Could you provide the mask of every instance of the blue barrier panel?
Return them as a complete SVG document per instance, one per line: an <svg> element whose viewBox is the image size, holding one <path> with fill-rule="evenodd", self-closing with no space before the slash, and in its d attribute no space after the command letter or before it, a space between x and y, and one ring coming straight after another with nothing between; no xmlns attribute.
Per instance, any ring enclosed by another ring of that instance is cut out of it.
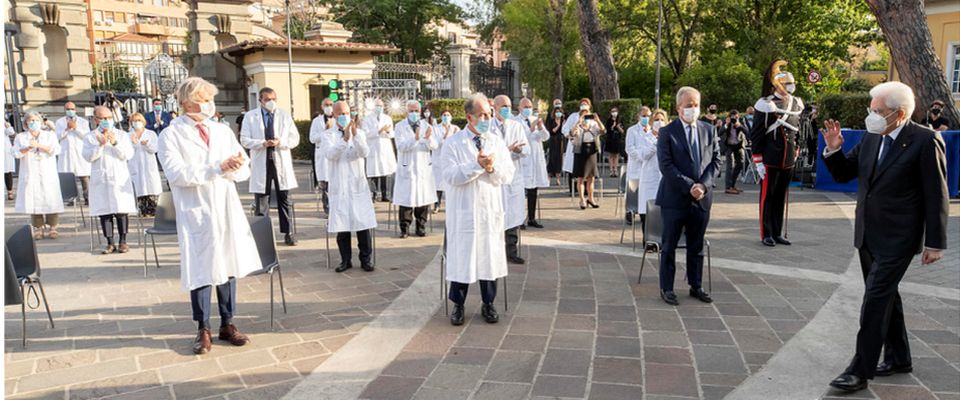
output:
<svg viewBox="0 0 960 400"><path fill-rule="evenodd" d="M952 198L960 196L960 131L947 131L941 133L946 145L948 192ZM821 156L826 145L821 134L819 135L818 142L817 172L816 176L815 187L821 190L843 192L857 192L857 181L854 180L845 184L835 182L827 169ZM845 129L841 132L844 137L843 151L846 152L853 148L861 139L866 132L862 130L849 130Z"/></svg>

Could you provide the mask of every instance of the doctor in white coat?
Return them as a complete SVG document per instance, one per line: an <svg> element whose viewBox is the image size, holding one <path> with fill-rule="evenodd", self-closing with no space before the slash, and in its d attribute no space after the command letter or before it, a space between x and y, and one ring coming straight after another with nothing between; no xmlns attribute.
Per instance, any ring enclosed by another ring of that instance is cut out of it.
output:
<svg viewBox="0 0 960 400"><path fill-rule="evenodd" d="M450 137L460 131L460 128L452 123L452 113L448 110L444 110L441 114L439 122L434 128L434 133L431 137L435 144L435 148L432 152L432 163L434 180L437 191L437 201L434 206L433 213L439 212L443 194L446 189L446 185L443 180L442 153L442 147L445 141Z"/></svg>
<svg viewBox="0 0 960 400"><path fill-rule="evenodd" d="M485 96L479 92L466 99L464 109L469 123L465 129L447 139L442 152L444 170L443 179L447 186L447 210L445 247L446 257L446 279L450 281L449 300L455 304L450 318L452 325L462 325L464 321L464 304L470 284L479 281L483 305L480 312L487 323L495 323L500 319L494 306L497 288L496 280L508 274L504 242L504 204L502 187L513 181L515 173L514 164L507 146L501 137L491 131L491 109Z"/></svg>
<svg viewBox="0 0 960 400"><path fill-rule="evenodd" d="M313 165L322 204L324 214L329 215L328 190L328 184L327 173L329 161L323 155L323 145L322 140L326 130L332 128L335 122L332 116L333 110L333 102L328 98L324 98L321 103L322 109L322 113L317 115L312 121L310 126L309 139L314 146L314 154Z"/></svg>
<svg viewBox="0 0 960 400"><path fill-rule="evenodd" d="M91 200L90 215L99 217L102 230L108 244L101 254L110 254L116 252L125 253L130 250L125 241L128 230L128 214L136 212L135 198L127 162L133 157L134 151L129 135L125 132L113 126L114 119L109 108L102 106L97 106L94 111L94 122L99 125L84 138L82 153L84 159L91 163L91 177L90 188ZM119 246L114 245L113 228L115 220L119 236Z"/></svg>
<svg viewBox="0 0 960 400"><path fill-rule="evenodd" d="M581 100L580 105L580 110L569 114L560 132L567 138L567 145L564 154L562 170L568 174L569 193L574 194L574 179L573 175L574 165L574 138L571 134L574 127L576 127L580 119L580 111L589 110L590 106L589 102Z"/></svg>
<svg viewBox="0 0 960 400"><path fill-rule="evenodd" d="M7 193L7 200L14 200L13 179L13 175L16 169L15 161L16 157L14 153L12 141L15 139L16 133L14 129L9 122L5 122L5 134L3 138L4 150L4 186Z"/></svg>
<svg viewBox="0 0 960 400"><path fill-rule="evenodd" d="M176 91L176 96L184 115L174 119L160 137L158 155L171 188L176 216L181 265L181 287L190 293L194 321L198 322L198 331L193 347L193 353L202 354L210 352L212 343L210 323L212 288L216 286L220 318L219 339L236 346L245 345L249 340L232 322L236 307L236 279L261 269L260 257L235 184L250 177L249 160L229 126L211 121L216 110L214 98L218 91L214 85L198 77L192 77L181 82Z"/></svg>
<svg viewBox="0 0 960 400"><path fill-rule="evenodd" d="M398 206L398 219L400 227L400 238L407 238L408 228L416 217L416 235L421 237L426 236L426 223L430 206L437 202L436 189L434 180L431 154L438 146L433 139L434 127L425 119L420 119L421 107L419 101L411 100L406 103L407 117L396 124L395 131L398 153L398 167L393 189L393 203Z"/></svg>
<svg viewBox="0 0 960 400"><path fill-rule="evenodd" d="M277 96L274 90L265 86L259 92L260 107L253 109L245 114L240 135L240 142L244 148L250 149L251 165L251 175L249 185L249 192L255 194L255 215L263 215L269 207L268 201L271 191L276 194L280 226L280 231L285 235L285 243L289 246L295 246L297 242L291 229L292 213L289 191L299 186L294 172L291 150L299 144L300 137L295 124L289 113L279 108L276 101Z"/></svg>
<svg viewBox="0 0 960 400"><path fill-rule="evenodd" d="M77 106L72 102L67 102L64 107L66 115L55 122L55 130L60 143L60 152L57 161L58 172L72 173L80 180L85 204L89 204L89 185L91 170L91 165L82 156L83 141L87 134L91 130L88 122L85 118L77 116Z"/></svg>
<svg viewBox="0 0 960 400"><path fill-rule="evenodd" d="M498 136L507 144L515 172L510 183L502 186L505 217L505 239L507 260L512 263L519 264L524 264L525 260L521 258L518 245L519 239L519 228L525 221L524 205L525 185L521 160L530 154L530 148L525 131L522 124L511 117L512 104L510 98L504 95L499 95L494 98L494 109L496 116L491 124L491 134Z"/></svg>
<svg viewBox="0 0 960 400"><path fill-rule="evenodd" d="M141 216L154 216L157 203L157 197L162 191L161 179L156 155L158 148L158 136L153 130L147 129L145 117L139 113L135 113L130 117L131 127L129 134L134 153L128 164L139 211Z"/></svg>
<svg viewBox="0 0 960 400"><path fill-rule="evenodd" d="M327 175L329 181L330 213L328 221L328 232L337 234L337 243L342 262L334 271L342 272L352 268L351 241L351 232L357 232L361 268L365 271L373 271L375 267L372 261L372 232L377 226L376 218L369 186L366 179L364 161L369 152L365 133L350 116L350 107L345 101L338 101L334 105L335 126L325 131L323 153L330 163Z"/></svg>
<svg viewBox="0 0 960 400"><path fill-rule="evenodd" d="M364 118L360 128L365 134L369 152L366 156L366 174L375 190L379 189L381 201L386 202L391 201L387 192L387 177L395 173L397 169L397 162L393 147L394 129L393 121L384 109L384 102L380 99L376 99L374 112Z"/></svg>
<svg viewBox="0 0 960 400"><path fill-rule="evenodd" d="M15 213L30 214L35 239L42 239L44 230L47 226L47 237L54 239L58 237L57 226L60 214L64 209L61 194L55 156L60 152L59 141L53 131L42 129L42 119L37 113L31 112L24 117L24 126L26 130L17 135L13 144L13 151L16 158L20 159L20 169L15 207Z"/></svg>
<svg viewBox="0 0 960 400"><path fill-rule="evenodd" d="M647 211L647 203L651 200L655 200L657 196L662 176L657 155L657 143L660 129L669 123L666 112L662 109L658 109L651 115L651 129L645 130L641 138L639 155L642 160L642 164L639 185L638 208L641 219L641 223L645 225L645 219Z"/></svg>
<svg viewBox="0 0 960 400"><path fill-rule="evenodd" d="M529 144L529 155L521 159L521 169L523 177L526 198L527 214L525 226L535 228L544 228L536 219L536 215L538 200L538 188L548 188L550 184L546 166L546 160L543 145L550 137L549 131L545 127L543 120L535 112L531 101L525 97L519 101L519 115L515 118L523 127Z"/></svg>

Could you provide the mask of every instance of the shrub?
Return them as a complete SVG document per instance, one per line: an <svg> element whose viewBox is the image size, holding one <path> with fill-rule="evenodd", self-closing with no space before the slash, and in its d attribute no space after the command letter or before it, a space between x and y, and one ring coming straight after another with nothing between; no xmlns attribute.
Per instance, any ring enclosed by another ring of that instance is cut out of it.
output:
<svg viewBox="0 0 960 400"><path fill-rule="evenodd" d="M619 109L620 115L623 120L625 126L629 126L636 123L636 116L642 105L640 99L636 98L620 98L622 99L606 100L599 103L593 103L592 108L594 112L600 115L602 122L605 122L609 115L610 108L616 107ZM564 113L567 115L579 111L579 99L564 102L563 107Z"/></svg>
<svg viewBox="0 0 960 400"><path fill-rule="evenodd" d="M311 120L299 120L295 122L300 138L298 146L291 150L292 156L294 160L310 160L314 152L314 145L309 140Z"/></svg>
<svg viewBox="0 0 960 400"><path fill-rule="evenodd" d="M445 99L438 99L430 100L427 104L427 106L431 111L433 115L439 118L443 111L447 109L450 111L453 120L461 119L465 119L464 107L465 99L443 98Z"/></svg>
<svg viewBox="0 0 960 400"><path fill-rule="evenodd" d="M818 110L821 116L819 120L833 119L839 121L843 128L860 129L864 129L864 119L866 115L866 109L870 107L871 98L868 93L842 93L822 96Z"/></svg>

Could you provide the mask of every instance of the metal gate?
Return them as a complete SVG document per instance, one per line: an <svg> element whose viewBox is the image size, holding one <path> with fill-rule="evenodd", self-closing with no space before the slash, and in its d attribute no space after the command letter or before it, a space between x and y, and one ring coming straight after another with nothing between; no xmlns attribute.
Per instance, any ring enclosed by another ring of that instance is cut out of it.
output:
<svg viewBox="0 0 960 400"><path fill-rule="evenodd" d="M483 57L471 56L470 77L470 87L473 92L480 92L492 97L492 96L502 94L511 95L513 92L514 70L512 69L509 61L504 61L502 66L498 67L493 65Z"/></svg>
<svg viewBox="0 0 960 400"><path fill-rule="evenodd" d="M92 87L96 93L95 100L97 104L101 103L105 92L113 92L123 103L128 113L149 111L151 99L158 98L163 99L165 108L169 110L176 109L176 102L171 96L178 83L189 76L189 71L183 64L183 56L186 51L186 45L166 43L161 44L112 41L97 42L97 62L94 68Z"/></svg>
<svg viewBox="0 0 960 400"><path fill-rule="evenodd" d="M373 80L385 82L402 80L407 81L412 80L417 83L417 88L415 98L424 101L439 98L449 97L451 87L449 61L443 57L437 57L425 63L418 63L406 61L402 55L387 55L376 58L373 74Z"/></svg>

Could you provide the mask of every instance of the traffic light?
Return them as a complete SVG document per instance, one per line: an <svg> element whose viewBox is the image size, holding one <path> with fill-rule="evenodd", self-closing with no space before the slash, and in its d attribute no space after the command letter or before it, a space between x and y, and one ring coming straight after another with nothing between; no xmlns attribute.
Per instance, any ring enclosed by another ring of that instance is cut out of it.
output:
<svg viewBox="0 0 960 400"><path fill-rule="evenodd" d="M328 81L329 96L328 96L330 100L335 102L341 100L343 96L341 91L343 87L341 80L336 79L332 79Z"/></svg>

